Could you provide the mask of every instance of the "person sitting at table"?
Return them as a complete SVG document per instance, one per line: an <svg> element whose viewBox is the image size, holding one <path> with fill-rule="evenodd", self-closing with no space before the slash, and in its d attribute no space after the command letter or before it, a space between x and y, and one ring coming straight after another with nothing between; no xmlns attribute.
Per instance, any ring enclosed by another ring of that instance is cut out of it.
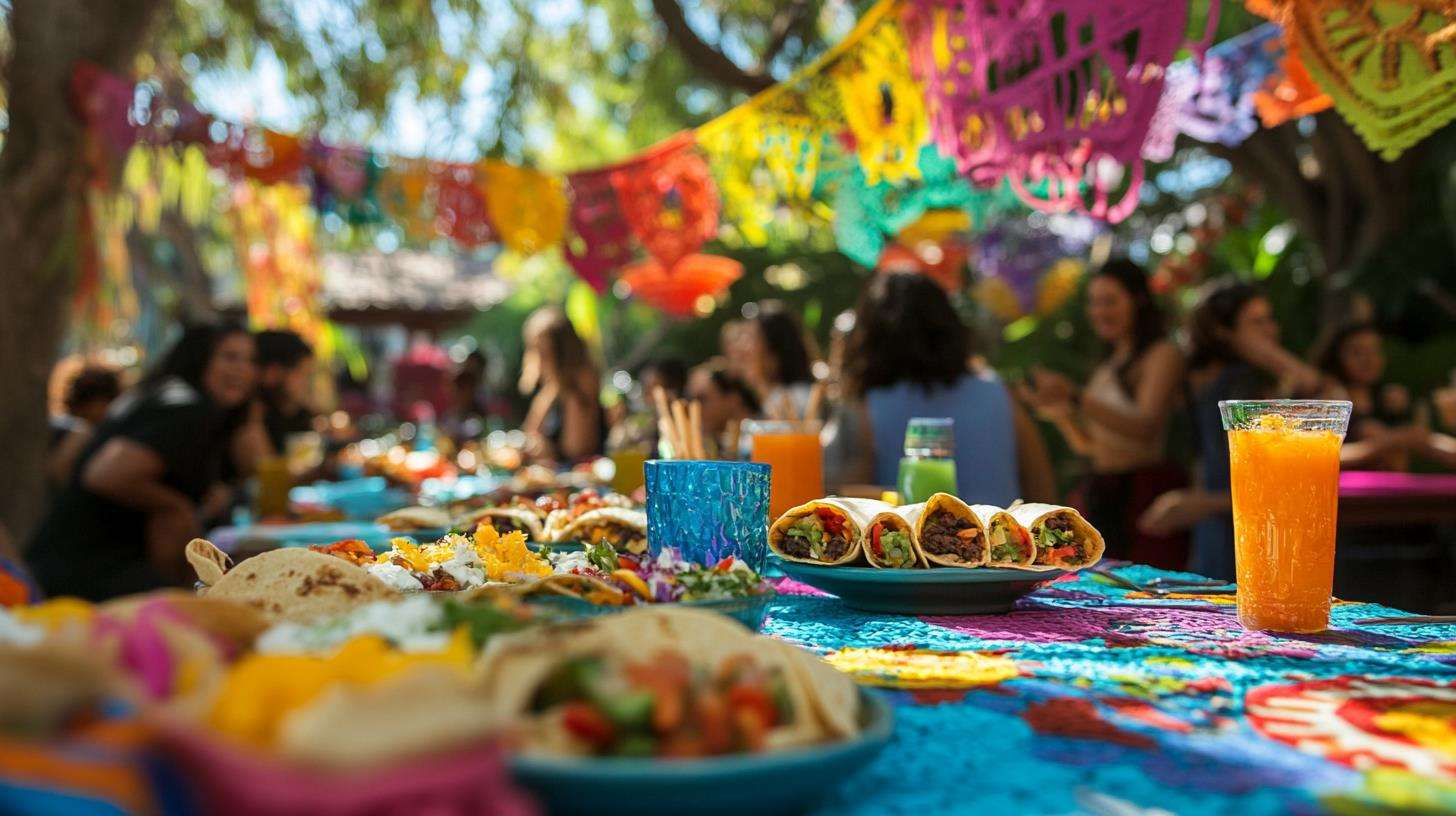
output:
<svg viewBox="0 0 1456 816"><path fill-rule="evenodd" d="M522 429L527 435L527 454L540 462L567 463L602 454L608 429L604 410L600 400L601 379L589 350L563 311L557 307L547 306L539 309L528 318L523 329L524 353L520 383L521 393L530 397L530 405Z"/></svg>
<svg viewBox="0 0 1456 816"><path fill-rule="evenodd" d="M35 579L49 595L72 595L95 601L185 582L184 547L199 531L199 512L218 483L219 468L241 423L255 387L254 340L247 330L237 325L200 325L187 328L177 342L138 386L121 399L80 456L72 478L54 501L32 537L28 555Z"/></svg>
<svg viewBox="0 0 1456 816"><path fill-rule="evenodd" d="M1188 363L1191 401L1199 459L1196 487L1169 491L1156 498L1138 521L1146 534L1165 535L1192 527L1190 570L1215 578L1233 580L1234 566L1228 447L1217 402L1224 400L1257 399L1281 397L1305 398L1322 393L1326 378L1279 344L1279 327L1269 300L1256 285L1236 282L1213 284L1191 314Z"/></svg>
<svg viewBox="0 0 1456 816"><path fill-rule="evenodd" d="M731 423L758 417L762 410L754 390L742 379L729 371L724 363L717 361L698 366L689 373L687 384L687 397L701 404L704 437L720 451L725 458L737 458L738 451L722 451L726 431Z"/></svg>
<svg viewBox="0 0 1456 816"><path fill-rule="evenodd" d="M807 408L814 379L811 344L797 316L783 303L775 301L750 304L747 313L750 317L737 336L737 347L729 357L742 377L754 389L766 415L782 417L802 417Z"/></svg>
<svg viewBox="0 0 1456 816"><path fill-rule="evenodd" d="M255 333L257 380L257 393L249 409L248 422L239 431L234 447L234 460L243 475L253 474L260 459L286 456L289 438L314 431L315 414L309 404L315 370L315 359L311 347L297 333L287 330L266 330Z"/></svg>
<svg viewBox="0 0 1456 816"><path fill-rule="evenodd" d="M53 489L59 489L69 478L77 458L98 425L103 421L109 408L121 392L121 379L119 371L111 366L98 363L83 363L78 368L74 365L66 366L71 370L66 376L60 411L51 418L51 431L46 468L47 479Z"/></svg>
<svg viewBox="0 0 1456 816"><path fill-rule="evenodd" d="M906 429L912 417L947 417L953 419L958 495L968 502L1006 506L1020 497L1028 501L1056 501L1055 483L1046 450L1033 421L1012 398L1005 384L991 368L973 357L971 333L958 316L944 288L919 273L894 273L877 276L869 285L859 302L845 351L847 391L865 413L859 449L863 452L859 467L846 469L845 483L896 485Z"/></svg>
<svg viewBox="0 0 1456 816"><path fill-rule="evenodd" d="M1109 556L1168 569L1183 569L1187 560L1187 542L1182 535L1161 536L1140 532L1136 520L1159 494L1188 484L1185 469L1166 460L1166 438L1169 420L1180 393L1183 371L1183 355L1167 337L1164 313L1152 293L1145 270L1126 259L1110 261L1092 274L1086 289L1086 316L1104 349L1102 358L1083 389L1061 374L1037 367L1019 391L1028 407L1055 426L1075 453L1088 459L1091 471L1081 491L1087 517L1106 537Z"/></svg>
<svg viewBox="0 0 1456 816"><path fill-rule="evenodd" d="M1320 367L1330 379L1325 397L1332 399L1347 399L1353 404L1350 423L1341 454L1342 465L1348 469L1408 470L1413 456L1447 467L1456 467L1456 440L1432 430L1417 418L1418 411L1407 388L1384 380L1386 361L1381 334L1372 322L1356 322L1334 332L1319 358Z"/></svg>

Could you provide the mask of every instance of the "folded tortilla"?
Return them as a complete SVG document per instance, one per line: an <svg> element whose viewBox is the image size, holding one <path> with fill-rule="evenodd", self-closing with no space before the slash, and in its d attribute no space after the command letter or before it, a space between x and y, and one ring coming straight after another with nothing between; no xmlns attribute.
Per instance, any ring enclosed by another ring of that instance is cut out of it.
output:
<svg viewBox="0 0 1456 816"><path fill-rule="evenodd" d="M270 622L286 621L305 622L324 617L339 617L370 601L398 599L399 594L366 570L341 558L305 549L288 548L265 552L242 561L214 582L206 591L207 598L239 601L259 611Z"/></svg>
<svg viewBox="0 0 1456 816"><path fill-rule="evenodd" d="M866 558L872 567L884 569L903 569L924 568L928 566L924 555L916 545L913 525L905 508L892 508L876 513L866 528L863 548ZM910 545L911 560L907 563L895 565L886 560L887 553L880 554L875 551L873 531L876 525L881 525L885 532L900 532L905 534Z"/></svg>
<svg viewBox="0 0 1456 816"><path fill-rule="evenodd" d="M769 531L769 547L784 560L823 565L846 565L858 560L862 552L864 534L870 522L877 514L891 508L887 503L875 500L833 497L815 500L791 509L774 522ZM846 518L845 525L847 548L835 557L828 559L791 555L785 547L789 530L799 519L816 513L820 508L827 508Z"/></svg>
<svg viewBox="0 0 1456 816"><path fill-rule="evenodd" d="M967 504L956 497L945 493L935 493L922 505L906 508L906 513L912 524L915 544L926 561L932 564L963 568L974 568L986 565L988 554L985 527ZM942 512L948 513L961 523L961 529L955 532L956 543L952 545L942 541L933 533L927 538L929 521Z"/></svg>
<svg viewBox="0 0 1456 816"><path fill-rule="evenodd" d="M376 522L395 532L408 532L418 530L449 529L452 520L449 513L444 508L415 506L400 509L376 518Z"/></svg>
<svg viewBox="0 0 1456 816"><path fill-rule="evenodd" d="M1101 534L1072 507L1033 503L1020 505L1008 511L1030 534L1036 545L1035 565L1066 569L1077 569L1098 563L1105 550L1105 544ZM1072 544L1064 544L1050 540L1045 526L1048 522L1058 518L1066 519L1074 538Z"/></svg>
<svg viewBox="0 0 1456 816"><path fill-rule="evenodd" d="M480 508L458 516L453 526L458 529L472 533L481 522L491 523L499 533L503 534L515 530L523 531L531 541L544 541L544 530L542 516L535 512L521 507L508 506ZM497 523L504 520L505 524Z"/></svg>
<svg viewBox="0 0 1456 816"><path fill-rule="evenodd" d="M647 549L647 520L645 511L614 507L605 507L585 512L565 526L550 540L558 542L581 542L589 546L607 540L620 552L635 554L645 553Z"/></svg>
<svg viewBox="0 0 1456 816"><path fill-rule="evenodd" d="M991 505L971 505L971 510L986 531L988 550L987 565L992 567L1023 568L1033 566L1036 550L1029 532L1007 510ZM1001 540L1001 533L1004 529L1005 539Z"/></svg>

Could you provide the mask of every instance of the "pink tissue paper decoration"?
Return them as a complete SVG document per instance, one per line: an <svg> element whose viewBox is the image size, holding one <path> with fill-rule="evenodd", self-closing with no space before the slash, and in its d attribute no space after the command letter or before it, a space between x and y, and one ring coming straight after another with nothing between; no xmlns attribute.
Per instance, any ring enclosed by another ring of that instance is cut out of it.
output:
<svg viewBox="0 0 1456 816"><path fill-rule="evenodd" d="M569 231L564 247L565 257L577 275L599 294L606 291L609 273L631 261L633 257L632 231L619 206L616 190L611 180L614 167L570 174L566 180L570 198Z"/></svg>
<svg viewBox="0 0 1456 816"><path fill-rule="evenodd" d="M1018 3L981 0L915 0L906 7L904 18L913 67L928 95L934 142L956 160L960 171L982 185L1004 177L1027 204L1049 211L1081 210L1110 221L1122 220L1133 209L1142 177L1141 151L1164 87L1165 70L1183 41L1189 18L1185 0L1026 0Z"/></svg>

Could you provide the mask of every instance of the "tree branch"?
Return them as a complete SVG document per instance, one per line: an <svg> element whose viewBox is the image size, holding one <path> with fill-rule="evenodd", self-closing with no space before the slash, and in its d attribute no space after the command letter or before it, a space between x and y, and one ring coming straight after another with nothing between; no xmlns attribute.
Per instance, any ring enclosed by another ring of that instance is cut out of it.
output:
<svg viewBox="0 0 1456 816"><path fill-rule="evenodd" d="M704 40L689 24L684 11L678 0L652 0L652 7L666 29L669 37L690 62L712 79L733 88L750 92L757 92L772 86L775 81L771 75L744 69L715 47Z"/></svg>
<svg viewBox="0 0 1456 816"><path fill-rule="evenodd" d="M805 25L812 16L810 3L806 0L794 0L776 13L770 24L770 39L758 63L760 72L767 74L773 61L782 51L791 36Z"/></svg>

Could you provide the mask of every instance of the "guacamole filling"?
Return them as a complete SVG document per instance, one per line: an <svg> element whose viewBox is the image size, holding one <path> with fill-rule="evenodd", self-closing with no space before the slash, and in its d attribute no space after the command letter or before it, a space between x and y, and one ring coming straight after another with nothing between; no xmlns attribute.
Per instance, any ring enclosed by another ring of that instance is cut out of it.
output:
<svg viewBox="0 0 1456 816"><path fill-rule="evenodd" d="M883 524L876 523L870 528L869 537L870 552L875 562L880 565L895 568L914 567L916 560L909 533L899 530L887 530Z"/></svg>
<svg viewBox="0 0 1456 816"><path fill-rule="evenodd" d="M813 512L797 519L786 530L780 546L787 555L797 558L831 562L836 561L844 556L850 548L846 518L832 508L820 507Z"/></svg>

